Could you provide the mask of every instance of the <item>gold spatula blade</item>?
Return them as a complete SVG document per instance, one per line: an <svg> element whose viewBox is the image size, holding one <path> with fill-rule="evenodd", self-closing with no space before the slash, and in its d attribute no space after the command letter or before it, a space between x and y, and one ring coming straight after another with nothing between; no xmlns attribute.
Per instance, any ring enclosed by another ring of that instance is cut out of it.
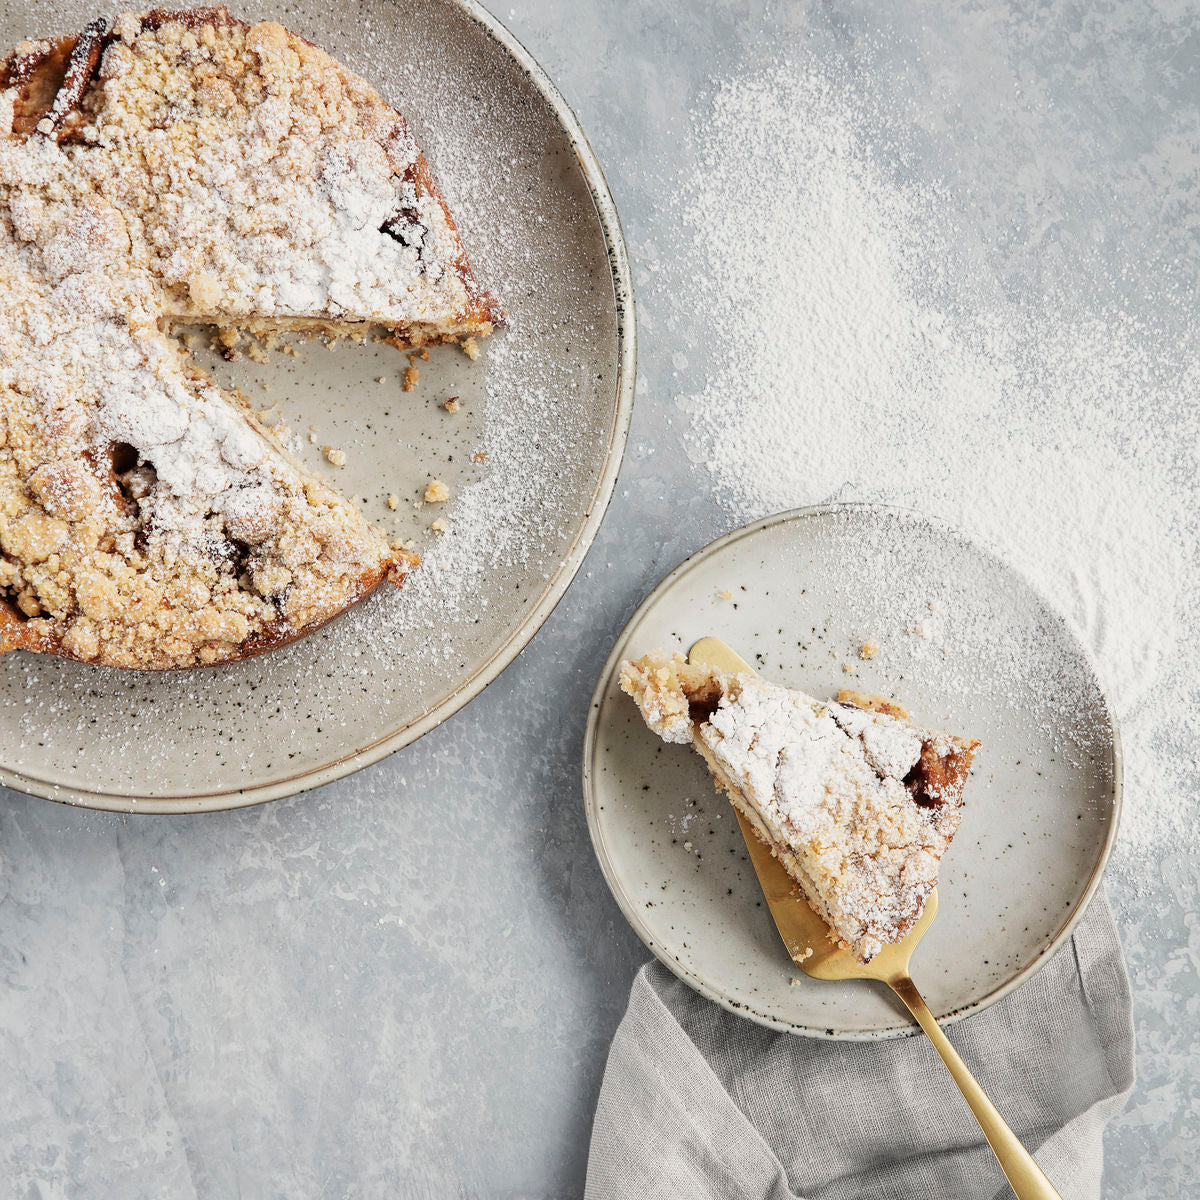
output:
<svg viewBox="0 0 1200 1200"><path fill-rule="evenodd" d="M827 925L797 893L793 881L739 811L739 824L767 904L789 955L806 974L821 980L873 979L888 985L905 1004L934 1045L962 1093L1019 1200L1062 1200L1059 1194L1000 1115L941 1030L909 975L909 962L914 948L932 923L938 908L937 889L931 893L919 920L901 942L887 946L867 965L834 942ZM720 639L706 636L695 643L689 651L689 662L727 674L754 674L753 668Z"/></svg>

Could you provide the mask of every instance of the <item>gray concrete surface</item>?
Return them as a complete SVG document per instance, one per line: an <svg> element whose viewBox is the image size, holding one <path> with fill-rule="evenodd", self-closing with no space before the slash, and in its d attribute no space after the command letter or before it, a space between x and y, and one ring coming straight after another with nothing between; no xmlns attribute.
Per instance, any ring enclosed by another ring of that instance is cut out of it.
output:
<svg viewBox="0 0 1200 1200"><path fill-rule="evenodd" d="M1140 303L1136 275L1160 252L1178 255L1194 288L1200 151L1200 12L1160 0L1099 4L730 4L526 0L498 10L573 102L609 175L641 282L641 386L628 453L608 519L576 585L521 658L481 697L422 741L375 767L316 792L246 812L191 818L120 818L84 813L6 792L0 802L0 1193L21 1197L573 1196L581 1192L592 1112L611 1035L645 951L615 909L592 857L580 801L579 762L587 700L613 636L658 577L731 524L682 450L671 354L689 319L647 273L673 234L658 189L682 164L677 133L696 94L791 39L817 35L852 51L861 30L878 26L915 60L975 82L981 102L964 116L963 139L987 137L1035 130L1044 113L1021 100L1014 79L1044 99L1087 148L1073 165L1110 204L1104 212L1105 254L1133 264L1131 303ZM1140 1081L1130 1106L1107 1137L1106 1197L1171 1197L1198 1188L1197 875L1194 847L1178 846L1135 887L1109 881L1136 994ZM998 183L982 220L1021 229L1013 195ZM1140 169L1173 200L1156 208L1128 183ZM1065 184L1046 163L1048 195ZM894 86L921 89L919 69Z"/></svg>

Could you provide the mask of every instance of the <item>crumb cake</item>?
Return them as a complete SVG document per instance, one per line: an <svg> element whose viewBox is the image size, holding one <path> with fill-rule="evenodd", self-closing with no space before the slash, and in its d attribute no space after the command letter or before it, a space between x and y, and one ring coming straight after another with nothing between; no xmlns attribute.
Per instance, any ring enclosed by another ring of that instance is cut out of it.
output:
<svg viewBox="0 0 1200 1200"><path fill-rule="evenodd" d="M936 882L939 863L960 823L964 782L979 742L915 728L896 704L844 691L831 703L747 675L725 675L674 657L651 655L623 665L619 684L635 700L648 726L667 742L692 743L704 756L716 781L778 859L841 944L867 963L887 944L898 941L915 925Z"/></svg>
<svg viewBox="0 0 1200 1200"><path fill-rule="evenodd" d="M112 666L158 669L227 662L292 641L343 611L388 578L398 584L413 562L331 487L301 467L240 396L224 393L194 366L171 330L182 323L203 323L258 333L297 329L330 337L380 335L402 348L473 340L503 320L494 299L476 283L446 203L402 116L328 54L277 24L239 22L222 7L121 14L92 22L80 34L20 44L0 66L0 651L25 647Z"/></svg>

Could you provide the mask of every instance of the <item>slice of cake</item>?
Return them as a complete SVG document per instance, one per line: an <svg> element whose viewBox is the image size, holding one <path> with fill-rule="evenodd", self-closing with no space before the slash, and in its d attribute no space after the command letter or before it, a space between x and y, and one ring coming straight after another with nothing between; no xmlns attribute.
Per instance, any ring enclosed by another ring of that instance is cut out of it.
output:
<svg viewBox="0 0 1200 1200"><path fill-rule="evenodd" d="M421 345L488 334L503 315L493 298L475 282L460 236L427 162L402 116L365 83L319 48L275 23L246 24L219 7L128 13L92 22L80 35L23 43L0 67L4 126L31 150L9 164L3 179L24 195L12 217L18 239L37 241L41 203L94 194L116 207L125 219L130 245L124 256L160 284L159 304L167 321L209 322L249 329L304 329L340 335L382 329L399 345Z"/></svg>
<svg viewBox="0 0 1200 1200"><path fill-rule="evenodd" d="M320 626L389 578L398 584L414 562L322 480L303 469L239 396L226 395L190 363L169 332L177 323L202 322L251 331L298 330L361 337L374 330L401 347L488 334L503 314L475 280L446 204L403 118L370 87L312 44L273 23L245 24L220 7L122 14L67 37L22 43L0 68L0 651L24 647L114 666L158 669L227 662L282 645Z"/></svg>
<svg viewBox="0 0 1200 1200"><path fill-rule="evenodd" d="M648 726L667 742L692 743L704 756L717 783L789 873L808 902L827 922L834 937L865 964L886 944L899 941L916 922L936 882L939 863L957 829L961 817L963 788L978 742L918 729L895 704L843 692L836 701L824 702L747 674L724 675L675 657L650 655L623 665L619 684L636 701Z"/></svg>

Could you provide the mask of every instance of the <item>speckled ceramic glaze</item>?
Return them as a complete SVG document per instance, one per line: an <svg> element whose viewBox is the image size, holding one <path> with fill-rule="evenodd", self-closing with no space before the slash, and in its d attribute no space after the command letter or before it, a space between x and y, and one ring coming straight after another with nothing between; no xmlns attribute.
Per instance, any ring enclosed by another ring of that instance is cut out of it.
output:
<svg viewBox="0 0 1200 1200"><path fill-rule="evenodd" d="M411 595L386 588L323 630L278 653L220 669L160 674L119 672L18 652L0 658L0 783L61 801L121 811L190 812L233 807L288 795L347 774L416 739L472 698L508 664L550 613L584 558L611 493L629 424L634 378L634 326L627 260L616 213L598 165L570 109L528 53L477 4L444 0L372 0L333 6L308 0L284 9L257 2L229 5L239 17L277 17L363 75L405 114L433 165L461 228L478 277L498 296L511 318L474 363L452 347L434 350L413 392L401 390L406 360L392 348L298 344L298 355L274 354L268 363L199 361L228 386L242 386L257 406L274 402L305 458L390 532L413 538L429 572L450 571L432 517L465 522L456 500L490 471L511 471L519 508L521 479L550 488L533 517L498 501L490 514L499 531L481 554L469 593L445 574L426 587L426 614L413 619ZM0 4L0 44L80 28L98 12L95 2ZM489 377L497 370L520 371L534 384L508 387L510 441L522 461L482 460L491 406ZM416 504L431 476L449 483L455 499L434 511ZM337 471L321 456L326 445L347 451L346 466ZM451 419L438 402L458 395L459 411ZM439 579L457 599L438 604ZM427 653L422 645L435 626L440 641ZM530 413L528 438L520 437L523 405Z"/></svg>
<svg viewBox="0 0 1200 1200"><path fill-rule="evenodd" d="M601 867L624 914L652 951L681 978L727 1008L766 1025L815 1036L870 1038L904 1034L913 1028L886 989L859 982L827 983L810 980L791 965L765 906L733 813L690 747L665 745L649 732L616 681L621 660L658 648L683 652L702 635L719 635L768 678L825 698L845 687L897 698L919 724L977 737L983 742L968 784L963 822L941 868L939 914L913 959L913 974L933 1011L943 1020L956 1020L991 1003L1027 978L1065 942L1098 885L1118 827L1121 766L1117 729L1087 653L1063 619L1012 569L962 535L910 512L876 507L830 506L773 516L714 542L668 575L636 612L613 649L595 694L585 745L584 776L589 825ZM865 641L879 645L869 660L859 653Z"/></svg>

